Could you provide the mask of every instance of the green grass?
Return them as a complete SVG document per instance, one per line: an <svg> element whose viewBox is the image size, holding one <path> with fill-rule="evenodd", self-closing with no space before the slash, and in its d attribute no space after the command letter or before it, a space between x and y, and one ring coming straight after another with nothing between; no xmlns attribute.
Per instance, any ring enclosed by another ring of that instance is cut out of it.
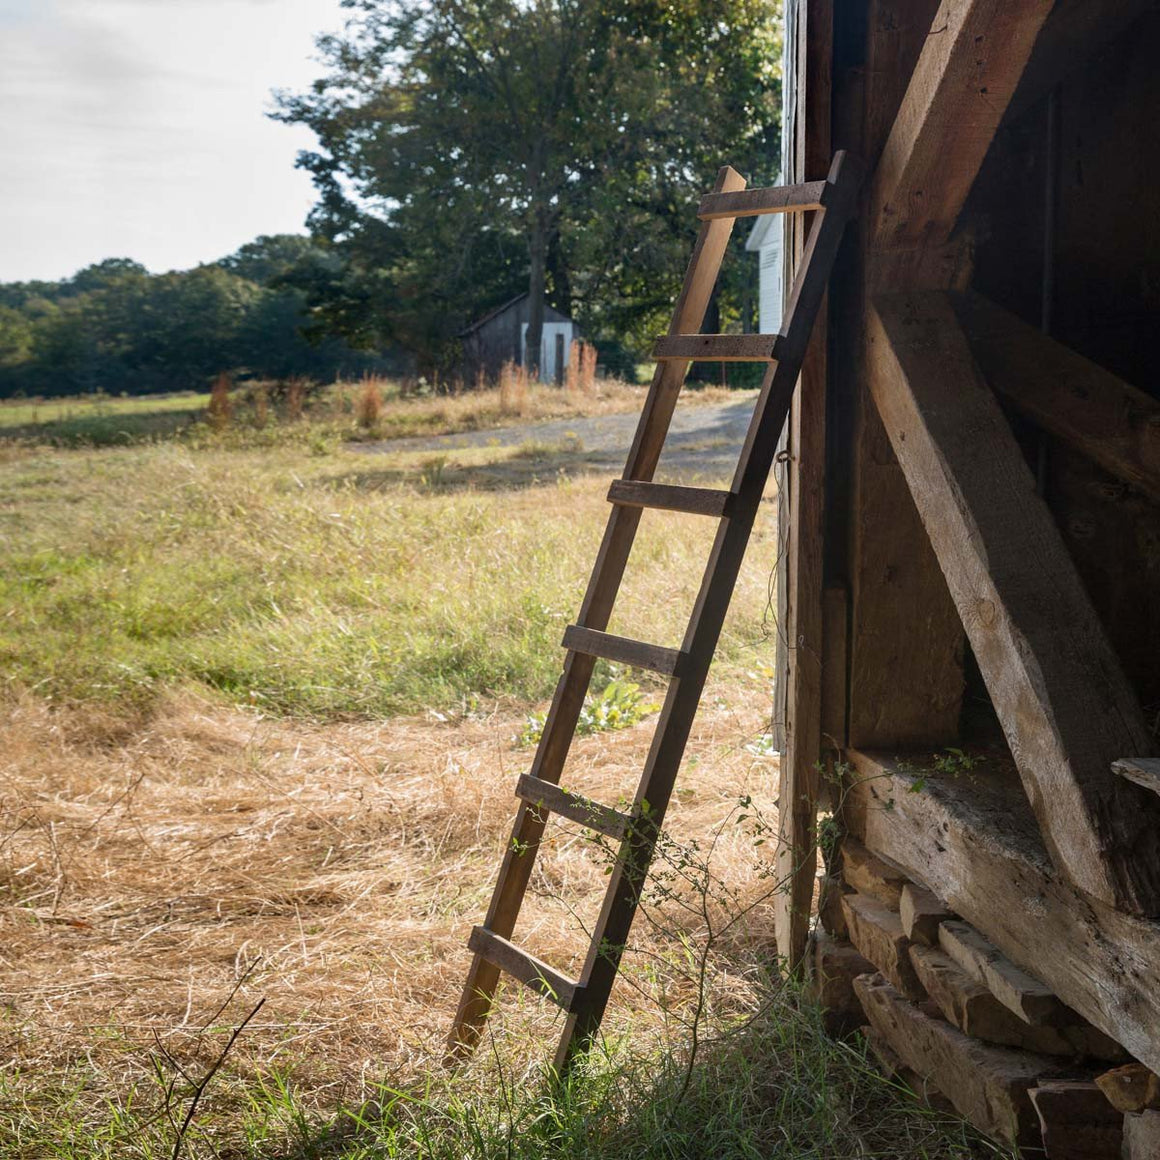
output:
<svg viewBox="0 0 1160 1160"><path fill-rule="evenodd" d="M166 689L189 682L276 714L318 717L382 716L431 708L451 712L481 696L536 701L550 694L558 673L562 629L575 614L607 512L600 481L560 475L550 450L525 459L521 447L455 453L437 475L463 475L473 462L514 463L529 485L515 490L472 490L469 478L451 486L433 478L428 455L370 457L345 451L303 423L301 441L268 446L231 446L230 438L97 450L10 449L0 471L0 530L6 561L0 577L0 670L7 685L59 703L96 703L147 710ZM672 535L679 516L644 523L629 582L642 593L670 591L671 601L643 600L630 627L647 639L678 642L708 543ZM731 621L722 652L727 660L761 637L760 571L753 572L751 600Z"/></svg>
<svg viewBox="0 0 1160 1160"><path fill-rule="evenodd" d="M227 1156L237 1160L653 1160L807 1160L958 1160L1011 1154L987 1143L956 1118L925 1107L904 1085L884 1077L868 1058L861 1039L833 1040L825 1033L819 1013L785 984L769 981L769 1002L750 1019L716 1026L694 1060L674 1045L634 1053L629 1035L604 1043L561 1086L525 1066L509 1042L459 1075L435 1070L423 1078L393 1081L370 1079L332 1112L321 1111L298 1082L293 1061L276 1068L227 1063L210 1084L183 1139L183 1156ZM190 1086L172 1079L168 1061L156 1053L151 1067L141 1066L133 1083L95 1075L81 1062L53 1076L36 1076L34 1099L18 1070L0 1074L0 1156L7 1160L58 1157L62 1160L156 1160L171 1156L189 1105Z"/></svg>
<svg viewBox="0 0 1160 1160"><path fill-rule="evenodd" d="M0 400L0 438L31 441L61 446L123 446L145 441L172 438L190 429L204 412L210 395L188 392L172 395L116 398L102 395L44 400Z"/></svg>

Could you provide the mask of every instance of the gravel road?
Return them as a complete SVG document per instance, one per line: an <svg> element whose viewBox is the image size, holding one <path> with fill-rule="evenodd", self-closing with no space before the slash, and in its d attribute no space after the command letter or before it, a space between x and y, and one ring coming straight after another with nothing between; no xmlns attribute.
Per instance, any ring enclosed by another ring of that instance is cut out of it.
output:
<svg viewBox="0 0 1160 1160"><path fill-rule="evenodd" d="M435 452L474 447L516 446L531 443L553 446L572 439L580 442L587 470L620 472L639 418L636 413L575 418L432 437L415 437L355 445L351 448L368 454L419 451ZM675 412L656 478L668 482L696 479L727 481L731 476L754 405L755 392L747 392L736 401L701 406L686 397Z"/></svg>

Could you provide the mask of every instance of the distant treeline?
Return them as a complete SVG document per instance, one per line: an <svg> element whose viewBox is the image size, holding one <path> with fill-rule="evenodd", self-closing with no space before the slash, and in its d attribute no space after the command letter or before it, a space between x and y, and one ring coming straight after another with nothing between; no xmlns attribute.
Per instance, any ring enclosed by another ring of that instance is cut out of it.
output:
<svg viewBox="0 0 1160 1160"><path fill-rule="evenodd" d="M96 391L132 394L203 388L220 372L270 379L301 376L323 381L396 368L385 356L355 350L342 339L318 330L301 284L324 280L338 260L308 237L287 235L260 238L224 260L186 271L155 275L130 259L109 259L60 282L0 283L0 397L68 395Z"/></svg>

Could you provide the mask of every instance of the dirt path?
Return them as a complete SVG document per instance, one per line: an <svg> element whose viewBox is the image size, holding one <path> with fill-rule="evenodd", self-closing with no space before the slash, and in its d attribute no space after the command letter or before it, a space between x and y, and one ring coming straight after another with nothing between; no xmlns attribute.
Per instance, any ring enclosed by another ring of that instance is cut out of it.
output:
<svg viewBox="0 0 1160 1160"><path fill-rule="evenodd" d="M432 437L416 437L354 445L353 449L372 454L421 451L438 452L480 447L513 447L531 443L553 446L574 440L576 450L583 450L585 466L591 471L618 470L622 466L638 420L636 412L585 418L573 418ZM739 392L736 401L700 406L688 399L677 408L657 475L658 479L728 478L732 472L752 413L756 392Z"/></svg>

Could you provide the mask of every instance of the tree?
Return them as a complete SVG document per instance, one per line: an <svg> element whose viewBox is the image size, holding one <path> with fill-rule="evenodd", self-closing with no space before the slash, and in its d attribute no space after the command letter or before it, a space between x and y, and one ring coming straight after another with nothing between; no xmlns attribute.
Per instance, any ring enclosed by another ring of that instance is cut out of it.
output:
<svg viewBox="0 0 1160 1160"><path fill-rule="evenodd" d="M27 359L30 352L32 340L32 324L28 317L19 310L0 304L0 367L10 367L17 366Z"/></svg>
<svg viewBox="0 0 1160 1160"><path fill-rule="evenodd" d="M362 332L386 334L432 362L449 359L455 333L471 316L523 283L529 292L528 361L537 361L545 298L567 311L574 293L593 317L608 300L628 294L635 318L667 300L684 262L671 260L678 243L687 251L689 202L725 158L768 181L776 169L778 32L769 4L755 0L628 0L421 0L343 0L354 13L343 35L318 42L330 72L303 95L281 94L279 118L311 127L320 147L299 160L312 173L321 198L311 221L347 258L347 273L335 289L345 305L335 320ZM604 323L624 331L629 320L608 309Z"/></svg>
<svg viewBox="0 0 1160 1160"><path fill-rule="evenodd" d="M62 284L62 292L72 295L107 289L112 286L124 283L128 279L139 279L149 276L146 267L132 259L126 258L110 258L84 268L71 278Z"/></svg>
<svg viewBox="0 0 1160 1160"><path fill-rule="evenodd" d="M283 278L305 264L325 257L325 249L314 239L305 235L284 234L280 235L263 235L242 246L233 254L219 261L217 265L228 272L264 287L277 286Z"/></svg>

